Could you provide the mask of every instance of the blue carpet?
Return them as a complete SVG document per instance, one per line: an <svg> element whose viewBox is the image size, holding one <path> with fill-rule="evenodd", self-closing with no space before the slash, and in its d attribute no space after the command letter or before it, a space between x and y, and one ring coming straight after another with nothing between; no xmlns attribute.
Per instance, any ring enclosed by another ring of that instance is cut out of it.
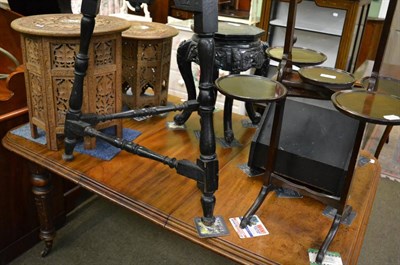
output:
<svg viewBox="0 0 400 265"><path fill-rule="evenodd" d="M118 154L122 150L118 148L109 144L101 139L96 139L96 148L89 150L84 149L83 141L79 142L76 146L74 150L79 153L86 154L104 160L110 160ZM39 136L35 139L31 137L31 133L29 123L11 131L11 133L20 136L37 143L44 145L46 145L46 141L45 132L38 128L38 134ZM123 128L123 138L128 141L132 141L138 137L142 133L139 131ZM111 135L115 135L115 131L113 127L102 130L105 134Z"/></svg>

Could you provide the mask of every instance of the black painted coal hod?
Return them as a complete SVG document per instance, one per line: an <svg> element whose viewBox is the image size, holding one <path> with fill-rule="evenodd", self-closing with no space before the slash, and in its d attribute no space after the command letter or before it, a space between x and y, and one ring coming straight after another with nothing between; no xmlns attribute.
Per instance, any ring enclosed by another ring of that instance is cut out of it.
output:
<svg viewBox="0 0 400 265"><path fill-rule="evenodd" d="M100 0L83 0L81 11L83 15L81 22L81 28L80 49L75 62L75 78L69 101L69 109L66 116L65 127L65 151L63 157L67 161L73 159L73 151L78 137L87 136L96 136L115 146L134 154L160 162L176 169L177 173L197 181L197 186L202 189L201 203L203 210L203 217L195 219L196 225L206 225L209 231L213 231L213 227L217 224L219 229L225 225L221 217L214 217L215 198L214 194L218 187L218 160L216 154L215 139L213 123L213 115L216 96L213 81L213 75L215 52L214 34L218 27L218 6L216 0L191 1L176 0L175 4L178 8L194 12L194 32L199 38L197 43L199 64L202 70L200 79L198 100L191 100L179 105L153 107L107 115L101 115L82 113L83 84L88 64L88 48L93 32L95 24L95 18L99 10ZM200 156L196 163L184 159L180 160L164 156L137 144L97 131L94 127L99 122L112 119L145 116L181 110L192 111L197 110L200 116ZM132 5L139 7L141 3L150 3L154 0L128 0ZM202 236L198 228L200 237L211 237L221 235L220 231Z"/></svg>

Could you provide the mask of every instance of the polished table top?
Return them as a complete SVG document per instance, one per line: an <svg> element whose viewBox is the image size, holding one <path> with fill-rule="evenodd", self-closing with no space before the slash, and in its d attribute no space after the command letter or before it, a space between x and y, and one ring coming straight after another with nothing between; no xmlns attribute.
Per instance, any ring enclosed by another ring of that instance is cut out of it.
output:
<svg viewBox="0 0 400 265"><path fill-rule="evenodd" d="M270 102L279 100L285 97L287 93L287 90L285 86L278 82L261 76L253 75L246 75L239 74L235 75L231 75L225 76L218 78L215 82L217 88L219 92L234 99L241 100L247 102Z"/></svg>
<svg viewBox="0 0 400 265"><path fill-rule="evenodd" d="M337 92L332 95L332 100L335 106L336 107L345 114L360 120L367 122L385 125L400 125L400 97L387 94L360 89L358 90L345 90Z"/></svg>
<svg viewBox="0 0 400 265"><path fill-rule="evenodd" d="M240 239L229 222L229 218L243 215L257 195L262 184L261 177L250 178L237 167L247 162L250 142L255 131L251 128L242 128L239 121L245 117L234 115L233 122L236 136L242 147L227 148L217 145L216 151L219 161L219 188L216 193L217 200L215 214L223 216L231 233L227 236L207 239L199 238L193 221L194 217L203 216L200 201L201 192L197 188L195 182L179 175L167 167L158 163L123 151L110 161L103 161L85 154L75 153L75 160L70 162L62 160L63 151L50 151L44 146L10 133L5 136L3 143L6 148L51 171L103 196L160 225L192 241L243 264L309 264L307 252L308 248L319 248L331 225L332 220L322 215L325 205L310 198L294 199L277 198L273 192L268 196L257 214L271 234L250 239ZM380 175L379 162L367 164L357 169L348 201L358 214L350 226L341 225L329 251L339 251L345 264L356 264ZM193 131L200 128L198 115L193 115L186 124L187 130L172 131L165 128L165 122L173 120L173 112L166 117L155 117L141 122L130 120L124 121L124 127L140 130L143 134L134 141L163 154L195 161L199 155L199 143ZM214 119L217 138L223 135L221 123L223 112L216 112ZM62 239L58 238L55 244Z"/></svg>
<svg viewBox="0 0 400 265"><path fill-rule="evenodd" d="M326 55L320 52L311 49L300 47L292 47L292 63L295 65L300 66L315 65L322 64L325 60L326 62L327 57ZM271 47L267 49L266 53L274 60L281 61L283 56L284 47L280 46L276 46L278 47Z"/></svg>

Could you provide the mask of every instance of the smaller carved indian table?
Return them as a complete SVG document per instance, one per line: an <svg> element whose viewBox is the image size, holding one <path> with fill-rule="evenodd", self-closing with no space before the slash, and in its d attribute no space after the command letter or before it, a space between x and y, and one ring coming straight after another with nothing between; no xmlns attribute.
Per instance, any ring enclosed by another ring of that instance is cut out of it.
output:
<svg viewBox="0 0 400 265"><path fill-rule="evenodd" d="M131 27L122 33L123 40L122 47L122 54L123 102L130 108L140 108L152 106L166 105L167 101L170 63L172 44L172 38L178 34L178 30L170 26L164 24L152 22L135 22L131 22Z"/></svg>
<svg viewBox="0 0 400 265"><path fill-rule="evenodd" d="M24 64L26 68L25 75L31 132L33 139L38 136L38 127L46 132L47 147L52 150L57 150L57 135L64 134L64 123L70 94L73 87L75 58L79 50L81 15L67 14L51 14L24 17L14 20L11 25L13 29L21 33L22 38L21 42ZM84 85L83 108L84 113L108 114L118 112L122 110L121 89L121 38L121 32L129 27L129 22L119 18L104 16L98 16L89 49L89 64ZM116 120L100 123L97 128L100 129L115 126L117 131L117 135L121 135L122 129L121 121ZM94 148L95 140L88 137L85 141L85 148Z"/></svg>

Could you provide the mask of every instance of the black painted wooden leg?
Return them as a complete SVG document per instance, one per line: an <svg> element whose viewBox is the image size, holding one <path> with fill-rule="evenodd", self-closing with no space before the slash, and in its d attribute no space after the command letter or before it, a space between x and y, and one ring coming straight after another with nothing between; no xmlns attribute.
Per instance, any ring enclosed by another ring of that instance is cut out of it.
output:
<svg viewBox="0 0 400 265"><path fill-rule="evenodd" d="M245 102L245 105L246 111L250 119L254 125L256 125L260 122L261 118L261 115L257 112L254 109L254 108L253 104L249 102Z"/></svg>
<svg viewBox="0 0 400 265"><path fill-rule="evenodd" d="M227 143L231 143L234 139L234 135L232 127L232 113L233 99L229 97L225 97L224 108L224 118L223 122L224 130L224 138Z"/></svg>
<svg viewBox="0 0 400 265"><path fill-rule="evenodd" d="M69 161L73 159L73 151L77 142L76 135L68 128L70 120L79 120L81 115L81 111L83 99L83 84L88 66L88 53L90 41L92 36L95 24L95 18L99 10L100 0L83 0L81 10L83 16L81 20L81 27L80 48L75 61L75 74L74 81L69 101L69 108L66 116L65 125L65 133L64 131L65 139L64 141L65 145L65 150L63 155L63 159Z"/></svg>
<svg viewBox="0 0 400 265"><path fill-rule="evenodd" d="M177 61L178 67L185 84L188 96L188 100L192 100L196 99L196 92L191 65L191 58L189 58L189 52L193 47L195 45L192 40L184 40L179 46L177 50ZM174 122L178 125L183 125L189 118L193 110L184 110L183 112L174 116Z"/></svg>
<svg viewBox="0 0 400 265"><path fill-rule="evenodd" d="M53 219L52 211L49 197L51 193L52 187L51 180L51 176L44 168L40 167L35 164L31 163L30 166L31 176L32 190L35 198L35 202L39 219L40 225L40 232L39 236L41 240L45 242L45 246L40 256L44 257L49 254L52 248L54 238L56 234Z"/></svg>
<svg viewBox="0 0 400 265"><path fill-rule="evenodd" d="M215 107L215 100L216 94L212 80L214 71L213 67L214 59L214 41L213 34L199 34L198 50L200 67L202 70L200 77L199 92L199 110L201 130L200 133L200 157L197 164L204 169L205 173L203 190L203 194L201 201L203 209L203 215L202 220L204 224L209 225L213 224L215 220L214 214L215 198L214 194L218 187L218 162L216 153L214 128L213 121L213 114Z"/></svg>
<svg viewBox="0 0 400 265"><path fill-rule="evenodd" d="M318 252L316 259L317 263L321 264L327 251L337 232L340 225L340 222L350 215L352 208L351 206L347 205L344 209L344 211L340 212L338 211L335 216L330 229L321 247Z"/></svg>
<svg viewBox="0 0 400 265"><path fill-rule="evenodd" d="M267 154L267 160L265 166L265 172L263 176L263 185L259 194L253 204L244 216L240 224L240 227L243 228L250 224L250 219L255 213L261 205L270 191L275 189L275 186L271 184L271 178L275 168L276 157L278 149L284 109L286 99L285 98L276 102L275 102L273 107L275 107L275 112L273 120L271 136L270 141L270 147Z"/></svg>
<svg viewBox="0 0 400 265"><path fill-rule="evenodd" d="M267 55L266 50L267 50L269 46L267 42L262 42L262 43L264 54L265 55L263 63L261 67L256 69L255 74L256 75L267 77L268 77L268 71L270 63L270 61Z"/></svg>

